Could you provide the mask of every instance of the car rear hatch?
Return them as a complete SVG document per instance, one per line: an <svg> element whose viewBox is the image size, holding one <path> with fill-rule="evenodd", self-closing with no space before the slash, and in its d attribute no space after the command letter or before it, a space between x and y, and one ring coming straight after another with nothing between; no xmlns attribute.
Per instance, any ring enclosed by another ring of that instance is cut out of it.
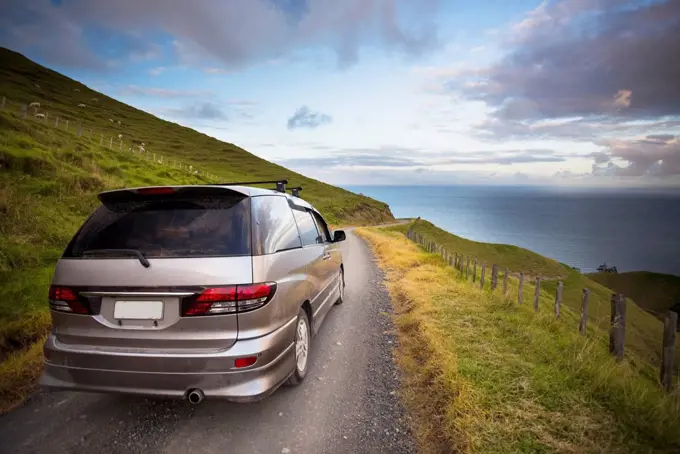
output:
<svg viewBox="0 0 680 454"><path fill-rule="evenodd" d="M270 297L275 289L267 285L253 285L251 247L250 200L247 195L230 188L200 187L146 188L100 193L102 204L84 224L67 247L57 266L50 291L50 302L53 318L53 332L59 341L70 348L102 351L182 353L210 352L228 349L237 339L239 309L248 310Z"/></svg>

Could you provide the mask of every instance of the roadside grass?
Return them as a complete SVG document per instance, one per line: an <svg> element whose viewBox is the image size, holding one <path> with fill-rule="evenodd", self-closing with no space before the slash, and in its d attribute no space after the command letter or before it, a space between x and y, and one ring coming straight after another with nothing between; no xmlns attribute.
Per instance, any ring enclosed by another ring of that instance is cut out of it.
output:
<svg viewBox="0 0 680 454"><path fill-rule="evenodd" d="M537 314L531 307L533 288L525 288L524 305L517 305L517 280L510 278L507 298L497 292L491 293L461 278L438 255L426 253L396 229L359 228L356 232L368 241L386 275L386 282L395 310L394 318L400 342L395 356L405 374L401 396L414 417L414 431L422 452L479 452L492 453L529 452L677 452L680 448L680 397L677 391L666 396L648 372L649 365L633 351L628 351L622 364L616 364L607 351L607 332L594 323L589 324L587 337L580 336L576 329L579 316L568 306L563 308L561 320L555 320L552 310L553 295L549 290L541 292L540 310Z"/></svg>
<svg viewBox="0 0 680 454"><path fill-rule="evenodd" d="M481 261L486 261L488 268L494 263L498 264L500 275L507 265L511 276L517 276L521 270L525 273L524 294L524 302L529 305L533 304L535 278L532 274L541 275L541 289L548 294L555 295L558 280L563 281L563 305L571 308L574 313L580 314L582 301L582 289L586 288L590 290L588 315L590 324L594 324L604 331L608 330L610 321L611 307L610 300L613 292L617 292L591 279L589 275L585 275L567 266L528 250L509 245L480 243L457 236L439 228L424 219L388 228L389 230L404 233L411 227L417 232L445 247L452 252L457 252L474 257ZM636 353L638 358L648 364L660 365L661 360L661 342L663 335L663 324L656 318L641 308L625 291L627 308L626 349ZM655 377L658 371L651 367L647 372L651 377ZM490 270L487 270L487 289L490 284ZM578 325L577 321L571 324L575 329ZM478 277L482 273L478 265ZM680 345L676 350L680 355ZM547 309L552 312L552 308Z"/></svg>
<svg viewBox="0 0 680 454"><path fill-rule="evenodd" d="M387 204L306 177L260 158L235 145L221 141L121 103L60 74L38 65L16 53L0 47L0 97L6 96L5 108L0 111L0 409L11 407L28 395L41 368L37 359L41 340L50 327L47 293L54 265L74 233L98 204L96 194L104 190L135 186L215 183L207 178L147 160L138 154L119 150L116 140L112 150L108 148L108 137L123 134L125 145L145 143L145 148L167 159L176 159L218 176L225 181L246 181L288 178L290 185L303 187L302 196L320 210L330 223L352 225L377 224L394 220ZM20 105L40 101L40 111L49 113L47 121L35 119L30 111L26 119L20 119ZM77 121L82 121L82 137L75 133ZM84 110L76 107L81 102L88 105ZM108 118L121 120L121 125L111 122ZM65 129L66 119L70 122L69 131ZM57 116L60 120L59 127L54 126ZM105 134L104 147L100 134Z"/></svg>
<svg viewBox="0 0 680 454"><path fill-rule="evenodd" d="M419 233L441 245L446 247L449 251L461 253L465 256L475 257L480 261L485 261L489 264L496 263L502 269L506 267L512 272L517 273L521 271L530 276L540 275L546 277L559 277L567 275L569 268L558 262L526 249L512 245L477 242L454 235L425 220L417 220L412 223L399 226L395 229L404 233L412 226Z"/></svg>
<svg viewBox="0 0 680 454"><path fill-rule="evenodd" d="M680 302L680 276L643 271L610 273L595 273L587 274L588 278L616 291L632 298L641 307L662 319L670 307Z"/></svg>

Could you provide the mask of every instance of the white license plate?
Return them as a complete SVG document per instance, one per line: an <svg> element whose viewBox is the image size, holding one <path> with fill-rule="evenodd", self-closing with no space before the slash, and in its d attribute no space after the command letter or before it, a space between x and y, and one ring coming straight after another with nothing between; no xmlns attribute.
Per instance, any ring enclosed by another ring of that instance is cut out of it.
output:
<svg viewBox="0 0 680 454"><path fill-rule="evenodd" d="M114 307L114 319L159 320L163 318L163 301L116 301Z"/></svg>

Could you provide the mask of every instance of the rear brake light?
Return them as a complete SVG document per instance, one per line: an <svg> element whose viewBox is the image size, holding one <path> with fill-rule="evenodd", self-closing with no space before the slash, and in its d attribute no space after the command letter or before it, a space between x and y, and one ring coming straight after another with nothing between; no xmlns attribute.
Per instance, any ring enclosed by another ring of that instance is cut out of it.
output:
<svg viewBox="0 0 680 454"><path fill-rule="evenodd" d="M155 187L151 188L145 188L137 189L136 192L139 195L162 195L173 194L176 192L174 188L170 187Z"/></svg>
<svg viewBox="0 0 680 454"><path fill-rule="evenodd" d="M183 316L189 316L212 315L218 314L239 313L253 310L261 307L271 300L276 290L276 283L261 283L259 284L251 284L232 286L209 288L204 291L194 299L189 301L183 305Z"/></svg>
<svg viewBox="0 0 680 454"><path fill-rule="evenodd" d="M85 306L81 302L74 291L70 288L58 286L51 286L49 292L49 302L51 310L81 314L88 314L89 312Z"/></svg>

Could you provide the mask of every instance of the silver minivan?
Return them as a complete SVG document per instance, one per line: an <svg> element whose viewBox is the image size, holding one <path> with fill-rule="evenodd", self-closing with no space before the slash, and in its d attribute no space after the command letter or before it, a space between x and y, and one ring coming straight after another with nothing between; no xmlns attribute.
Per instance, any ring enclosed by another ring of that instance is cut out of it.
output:
<svg viewBox="0 0 680 454"><path fill-rule="evenodd" d="M331 233L321 214L295 192L287 194L284 180L273 190L249 186L256 183L132 188L99 193L101 204L70 241L57 265L48 295L53 325L44 347L45 368L39 383L50 388L185 398L197 404L206 396L238 401L254 401L273 393L282 383L299 384L307 374L310 343L332 306L344 300L344 268L339 242L346 238L342 230Z"/></svg>

